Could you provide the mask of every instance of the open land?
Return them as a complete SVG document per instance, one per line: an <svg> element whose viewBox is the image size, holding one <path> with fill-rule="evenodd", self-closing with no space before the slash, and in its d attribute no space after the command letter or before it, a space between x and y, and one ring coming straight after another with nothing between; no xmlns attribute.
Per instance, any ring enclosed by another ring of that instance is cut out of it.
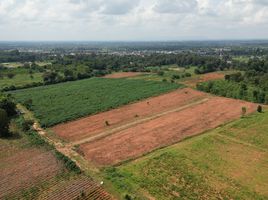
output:
<svg viewBox="0 0 268 200"><path fill-rule="evenodd" d="M268 128L268 111L261 113L256 113L207 132L202 135L186 140L166 148L160 149L152 153L114 168L107 168L105 171L107 179L113 182L119 192L126 192L133 197L140 199L241 199L249 200L254 199L265 200L268 196L268 171L266 170L268 166L268 136L267 132Z"/></svg>
<svg viewBox="0 0 268 200"><path fill-rule="evenodd" d="M149 152L161 147L167 146L182 140L187 137L199 134L209 129L211 129L241 116L241 108L246 107L249 114L257 109L255 104L237 100L210 96L205 93L200 92L187 88L149 99L113 110L54 127L53 130L60 136L70 141L75 145L80 145L80 150L85 157L87 159L99 166L117 164L125 160L138 157Z"/></svg>
<svg viewBox="0 0 268 200"><path fill-rule="evenodd" d="M205 82L212 80L224 79L225 74L224 73L216 72L211 72L213 73L209 73L200 75L196 75L181 82L184 84L190 87L195 87L198 83Z"/></svg>

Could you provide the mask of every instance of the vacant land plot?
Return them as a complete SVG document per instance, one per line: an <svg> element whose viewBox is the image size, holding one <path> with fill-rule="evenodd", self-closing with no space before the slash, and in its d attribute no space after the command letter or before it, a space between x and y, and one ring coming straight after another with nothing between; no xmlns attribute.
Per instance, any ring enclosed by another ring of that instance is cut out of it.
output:
<svg viewBox="0 0 268 200"><path fill-rule="evenodd" d="M119 128L127 124L132 123L134 124L143 121L149 120L158 114L165 113L169 111L185 105L199 101L207 97L206 93L199 92L191 89L185 88L187 89L182 89L166 94L155 97L150 98L142 101L105 112L74 121L67 123L58 125L52 128L55 133L61 137L69 141L73 142L81 140L85 138L93 137L105 131L108 133L113 129Z"/></svg>
<svg viewBox="0 0 268 200"><path fill-rule="evenodd" d="M64 83L53 85L34 88L12 92L12 93L19 103L31 102L28 106L32 110L43 126L51 126L63 122L79 118L88 115L112 109L128 103L164 93L181 87L181 85L158 82L152 82L141 80L113 79L94 78L77 81Z"/></svg>
<svg viewBox="0 0 268 200"><path fill-rule="evenodd" d="M138 199L165 199L169 200L174 199L243 199L247 200L256 199L263 200L268 198L268 136L267 132L268 128L268 111L262 114L257 113L236 121L217 129L210 131L203 135L195 137L172 146L154 152L148 155L115 168L109 168L105 171L107 179L113 182L119 193L127 194Z"/></svg>
<svg viewBox="0 0 268 200"><path fill-rule="evenodd" d="M213 73L209 73L201 75L196 75L190 78L183 81L181 82L190 87L195 87L198 83L210 81L211 80L224 79L225 74L224 73L214 72Z"/></svg>
<svg viewBox="0 0 268 200"><path fill-rule="evenodd" d="M146 73L138 72L117 72L119 73L115 73L104 76L104 78L124 78L138 76Z"/></svg>
<svg viewBox="0 0 268 200"><path fill-rule="evenodd" d="M98 165L107 165L116 164L122 161L140 156L155 149L175 143L187 137L199 134L205 131L216 127L231 120L241 117L241 108L246 107L249 113L256 110L256 104L230 99L218 97L212 97L187 106L183 106L162 115L158 115L154 118L130 126L106 137L88 142L80 145L80 150L84 153L85 158L93 162Z"/></svg>

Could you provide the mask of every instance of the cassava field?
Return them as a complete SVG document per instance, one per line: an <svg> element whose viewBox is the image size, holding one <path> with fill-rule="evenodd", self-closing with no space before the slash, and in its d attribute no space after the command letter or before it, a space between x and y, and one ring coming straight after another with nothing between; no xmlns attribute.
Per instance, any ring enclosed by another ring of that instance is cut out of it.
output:
<svg viewBox="0 0 268 200"><path fill-rule="evenodd" d="M92 78L78 81L34 88L16 91L11 93L17 100L19 102L25 104L28 108L34 112L36 118L39 119L41 124L47 127L63 122L69 121L81 117L97 113L115 108L119 106L150 97L159 95L159 94L168 92L183 86L181 85L168 83L139 80L117 79Z"/></svg>

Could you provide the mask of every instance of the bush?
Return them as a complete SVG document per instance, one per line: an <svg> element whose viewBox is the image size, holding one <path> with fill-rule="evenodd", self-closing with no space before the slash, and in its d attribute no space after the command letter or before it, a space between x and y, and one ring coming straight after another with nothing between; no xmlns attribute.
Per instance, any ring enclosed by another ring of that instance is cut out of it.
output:
<svg viewBox="0 0 268 200"><path fill-rule="evenodd" d="M58 151L55 151L55 153L56 157L60 160L62 160L68 170L69 169L71 171L76 172L74 173L80 174L81 172L80 168L78 167L74 161L73 161L68 157L64 155Z"/></svg>
<svg viewBox="0 0 268 200"><path fill-rule="evenodd" d="M0 109L0 137L6 137L10 136L9 130L9 126L10 120L7 113L4 109Z"/></svg>
<svg viewBox="0 0 268 200"><path fill-rule="evenodd" d="M157 75L162 76L164 75L164 71L158 71Z"/></svg>
<svg viewBox="0 0 268 200"><path fill-rule="evenodd" d="M133 198L128 194L125 195L125 200L132 200Z"/></svg>
<svg viewBox="0 0 268 200"><path fill-rule="evenodd" d="M0 108L6 111L6 112L9 118L10 117L11 117L15 115L16 113L16 106L14 102L7 96L5 95L1 95L0 93Z"/></svg>
<svg viewBox="0 0 268 200"><path fill-rule="evenodd" d="M241 114L243 118L246 114L247 110L247 108L246 107L242 107Z"/></svg>
<svg viewBox="0 0 268 200"><path fill-rule="evenodd" d="M260 105L258 105L257 110L257 112L262 113L262 106Z"/></svg>
<svg viewBox="0 0 268 200"><path fill-rule="evenodd" d="M34 123L34 121L32 120L24 120L21 125L24 132L25 131L29 131Z"/></svg>

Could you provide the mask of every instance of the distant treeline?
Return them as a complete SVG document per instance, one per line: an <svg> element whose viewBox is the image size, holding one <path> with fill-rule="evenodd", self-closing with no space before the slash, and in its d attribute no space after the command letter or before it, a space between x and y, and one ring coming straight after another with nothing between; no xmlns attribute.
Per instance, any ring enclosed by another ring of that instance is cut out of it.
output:
<svg viewBox="0 0 268 200"><path fill-rule="evenodd" d="M263 103L268 104L268 57L264 58L258 58L250 59L247 63L237 68L244 71L243 73L239 72L225 76L225 80L216 81L212 81L200 84L196 87L200 90L218 95L240 99L259 103Z"/></svg>

